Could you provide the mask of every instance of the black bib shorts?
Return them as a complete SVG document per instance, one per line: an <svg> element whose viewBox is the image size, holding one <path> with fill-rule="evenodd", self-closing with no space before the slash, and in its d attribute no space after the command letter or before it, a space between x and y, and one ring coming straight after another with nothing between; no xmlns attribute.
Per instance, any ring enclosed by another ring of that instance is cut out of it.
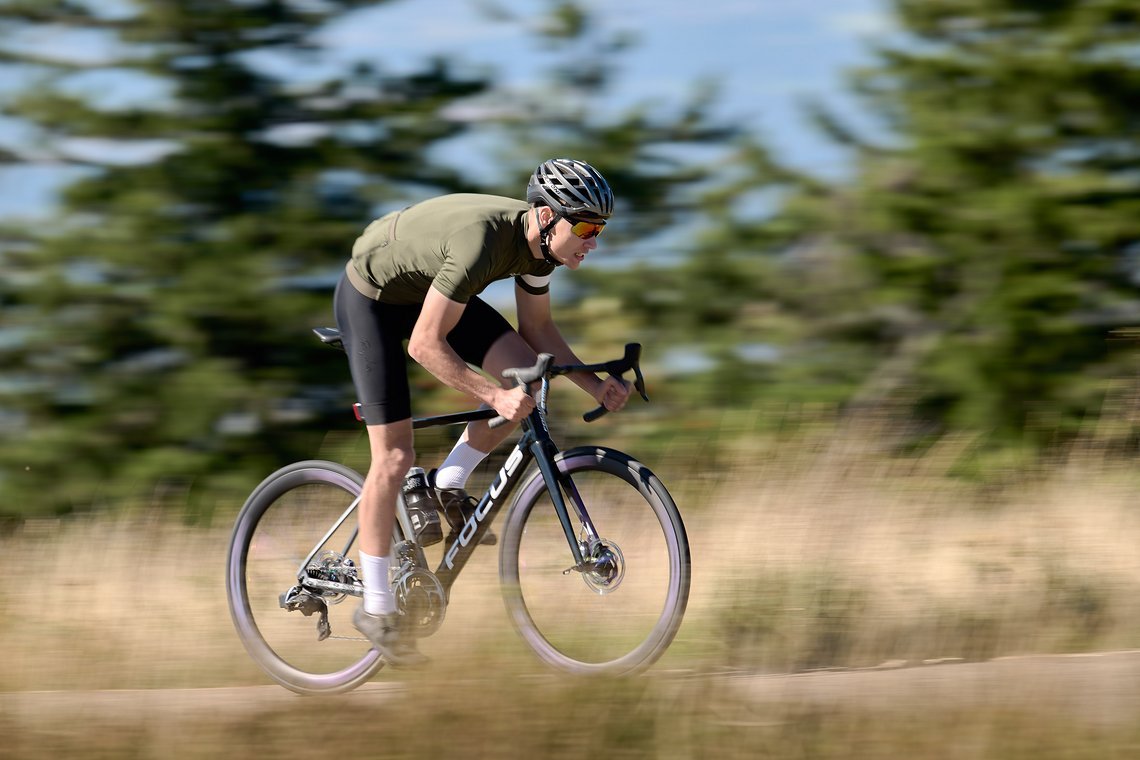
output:
<svg viewBox="0 0 1140 760"><path fill-rule="evenodd" d="M404 342L409 338L422 308L422 304L396 305L379 302L362 294L342 275L334 294L334 314L348 358L350 371L365 423L371 425L398 422L411 417L410 391ZM457 325L447 336L448 343L465 362L480 368L488 351L497 339L513 328L506 319L479 297L474 296L469 301Z"/></svg>

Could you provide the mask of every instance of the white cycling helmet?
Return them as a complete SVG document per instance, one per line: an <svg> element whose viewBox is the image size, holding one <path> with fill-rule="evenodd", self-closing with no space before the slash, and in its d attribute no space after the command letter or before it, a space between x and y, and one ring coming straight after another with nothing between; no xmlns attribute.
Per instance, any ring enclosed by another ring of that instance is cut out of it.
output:
<svg viewBox="0 0 1140 760"><path fill-rule="evenodd" d="M527 186L527 202L550 207L560 216L578 219L603 221L612 215L615 197L607 182L598 171L585 162L573 159L558 158L545 161L533 173Z"/></svg>

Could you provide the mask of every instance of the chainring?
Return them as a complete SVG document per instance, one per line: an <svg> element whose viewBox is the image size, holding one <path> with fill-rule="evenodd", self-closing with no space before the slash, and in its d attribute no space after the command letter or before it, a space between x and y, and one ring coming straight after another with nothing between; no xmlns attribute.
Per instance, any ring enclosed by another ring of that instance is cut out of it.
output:
<svg viewBox="0 0 1140 760"><path fill-rule="evenodd" d="M424 638L432 635L438 631L444 620L447 604L447 596L438 578L431 572L420 568L406 567L393 582L392 587L405 623L416 638Z"/></svg>

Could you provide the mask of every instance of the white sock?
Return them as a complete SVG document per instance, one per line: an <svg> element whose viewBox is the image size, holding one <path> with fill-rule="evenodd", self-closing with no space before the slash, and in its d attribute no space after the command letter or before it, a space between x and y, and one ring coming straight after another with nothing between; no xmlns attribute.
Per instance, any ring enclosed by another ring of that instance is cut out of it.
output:
<svg viewBox="0 0 1140 760"><path fill-rule="evenodd" d="M473 472L488 454L477 450L470 446L465 440L460 440L436 472L434 485L438 488L463 488Z"/></svg>
<svg viewBox="0 0 1140 760"><path fill-rule="evenodd" d="M377 557L359 551L363 571L364 591L364 611L373 615L389 614L396 611L395 599L390 587L389 574L390 561L388 557Z"/></svg>

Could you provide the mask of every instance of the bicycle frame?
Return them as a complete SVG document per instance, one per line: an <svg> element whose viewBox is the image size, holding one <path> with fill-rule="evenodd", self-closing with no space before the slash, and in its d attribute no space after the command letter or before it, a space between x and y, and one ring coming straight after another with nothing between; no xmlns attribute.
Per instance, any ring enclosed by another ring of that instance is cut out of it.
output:
<svg viewBox="0 0 1140 760"><path fill-rule="evenodd" d="M623 359L594 364L552 366L553 355L541 354L534 368L516 368L505 371L503 376L512 377L530 393L533 383L541 383L535 409L521 422L522 434L495 479L454 541L446 550L435 574L447 594L486 531L495 512L511 495L531 461L536 461L565 534L574 562L568 570L586 570L588 561L583 557L583 546L590 551L598 536L573 481L558 476L555 459L559 451L552 439L546 422L547 402L551 377L576 371L605 372L620 379L627 370L635 373L634 386L644 400L649 401L639 364L641 344L626 344ZM301 585L356 595L362 593L358 587L308 577L307 568L324 544L355 510L360 501L357 497L300 566L297 577ZM487 409L413 419L413 429L417 429L496 418L495 410ZM570 519L566 497L570 497L588 541L580 543ZM340 345L340 331L330 328L319 328L314 331L324 343ZM415 535L405 510L398 508L396 516L404 536ZM586 422L593 421L607 412L604 405L582 416ZM347 556L358 535L358 525L350 535L341 554ZM416 559L421 566L428 566L422 546L411 544L415 549Z"/></svg>
<svg viewBox="0 0 1140 760"><path fill-rule="evenodd" d="M570 495L578 516L590 537L595 537L595 532L584 505L573 486L558 476L555 460L558 450L550 435L545 419L549 379L543 377L535 409L522 422L522 434L469 519L451 545L447 547L435 574L444 588L448 592L489 527L492 517L503 504L507 502L532 461L537 463L566 536L574 562L573 567L580 567L584 561L581 549L562 490L564 486ZM414 421L414 428L420 428L490 418L495 416L493 409L454 415L423 418Z"/></svg>
<svg viewBox="0 0 1140 760"><path fill-rule="evenodd" d="M445 552L435 574L447 595L483 537L499 508L510 498L532 461L537 463L566 536L573 559L572 569L581 568L584 562L582 549L570 518L566 499L563 494L564 487L590 540L595 539L597 534L577 490L570 481L559 477L554 460L559 451L551 436L545 420L549 378L543 377L535 409L521 422L522 434L467 522ZM328 540L355 511L359 503L358 496L335 522L298 569L298 580L304 585L358 595L361 591L342 584L308 578L306 570ZM497 415L493 409L413 419L413 428L418 429L490 419ZM405 536L414 535L403 509L396 512ZM358 527L351 532L342 553L347 556L358 535ZM422 547L416 546L417 558L422 566L428 564Z"/></svg>

